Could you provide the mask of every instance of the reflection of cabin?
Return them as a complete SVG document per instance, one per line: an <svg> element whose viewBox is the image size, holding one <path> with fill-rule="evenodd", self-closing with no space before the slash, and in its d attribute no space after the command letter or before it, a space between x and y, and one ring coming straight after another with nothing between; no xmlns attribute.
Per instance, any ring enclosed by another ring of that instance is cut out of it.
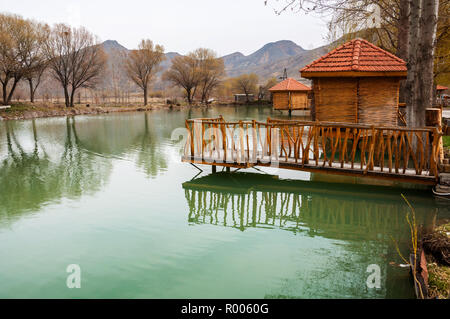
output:
<svg viewBox="0 0 450 319"><path fill-rule="evenodd" d="M321 121L359 123L379 125L397 125L399 90L400 81L406 77L407 71L406 62L386 51L362 39L355 39L344 44L303 68L300 72L303 77L312 79L314 95L311 110L313 119Z"/></svg>
<svg viewBox="0 0 450 319"><path fill-rule="evenodd" d="M291 78L287 78L287 79L277 84L269 89L272 95L274 109L283 110L287 110L291 109L295 110L300 109L306 109L309 107L308 98L308 94L311 90L311 88Z"/></svg>
<svg viewBox="0 0 450 319"><path fill-rule="evenodd" d="M247 95L245 94L234 94L234 101L237 102L247 102ZM254 95L252 94L248 94L248 101L254 101Z"/></svg>

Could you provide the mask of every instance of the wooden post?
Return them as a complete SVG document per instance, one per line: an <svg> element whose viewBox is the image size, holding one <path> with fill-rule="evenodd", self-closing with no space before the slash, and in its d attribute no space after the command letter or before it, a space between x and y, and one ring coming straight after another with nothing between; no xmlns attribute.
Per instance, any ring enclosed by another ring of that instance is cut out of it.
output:
<svg viewBox="0 0 450 319"><path fill-rule="evenodd" d="M216 165L212 165L212 173L216 173Z"/></svg>
<svg viewBox="0 0 450 319"><path fill-rule="evenodd" d="M289 118L291 118L292 112L292 107L291 96L291 92L288 92L288 105L289 109L288 114L289 112Z"/></svg>
<svg viewBox="0 0 450 319"><path fill-rule="evenodd" d="M439 108L427 108L426 111L426 126L429 126L438 127L438 131L441 132L442 130L442 110ZM444 157L443 146L443 142L442 137L439 137L438 148L438 160L437 158L438 163L441 163Z"/></svg>
<svg viewBox="0 0 450 319"><path fill-rule="evenodd" d="M426 111L426 126L434 126L432 127L438 126L442 126L442 122L441 109L439 108L427 108Z"/></svg>
<svg viewBox="0 0 450 319"><path fill-rule="evenodd" d="M230 173L230 168L228 165L226 168L226 172L229 173Z"/></svg>

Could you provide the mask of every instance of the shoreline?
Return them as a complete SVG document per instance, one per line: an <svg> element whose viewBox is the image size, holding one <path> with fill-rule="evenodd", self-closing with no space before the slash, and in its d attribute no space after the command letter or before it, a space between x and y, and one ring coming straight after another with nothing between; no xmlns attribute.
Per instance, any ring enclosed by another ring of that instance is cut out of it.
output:
<svg viewBox="0 0 450 319"><path fill-rule="evenodd" d="M164 109L171 110L179 110L190 106L179 106L173 105L153 104L155 105L141 106L94 106L90 107L82 106L77 106L68 108L64 106L59 107L57 106L47 107L49 106L28 105L12 106L10 110L0 111L0 121L19 120L26 120L38 118L63 117L65 116L88 115L92 115L127 112L141 112Z"/></svg>
<svg viewBox="0 0 450 319"><path fill-rule="evenodd" d="M179 105L171 104L155 103L145 106L141 105L133 106L92 106L88 107L83 105L78 105L68 108L62 105L51 106L40 104L33 105L29 104L19 104L13 105L8 109L0 110L0 121L17 120L26 120L38 118L60 117L82 115L92 115L127 112L143 112L155 110L179 110L187 108L194 108L220 106L231 105L244 105L246 104L223 103L219 103L206 106L197 104L189 105ZM267 103L250 104L250 105L259 106L271 105Z"/></svg>

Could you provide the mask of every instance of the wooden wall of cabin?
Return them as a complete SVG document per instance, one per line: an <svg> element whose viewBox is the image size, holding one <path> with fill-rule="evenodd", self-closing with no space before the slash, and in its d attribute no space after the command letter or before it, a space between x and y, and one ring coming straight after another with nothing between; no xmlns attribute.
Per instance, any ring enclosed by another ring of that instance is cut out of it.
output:
<svg viewBox="0 0 450 319"><path fill-rule="evenodd" d="M292 109L306 109L309 107L308 102L308 92L291 92L290 95L291 101L291 105ZM272 94L273 98L273 108L280 110L289 110L289 92L285 92L275 92Z"/></svg>
<svg viewBox="0 0 450 319"><path fill-rule="evenodd" d="M359 97L358 102L358 122L366 124L382 125L397 126L398 121L397 117L399 98L399 91L400 81L398 78L380 77L366 77L364 78L359 78L359 88L358 93Z"/></svg>
<svg viewBox="0 0 450 319"><path fill-rule="evenodd" d="M315 78L313 81L314 103L312 115L314 120L336 122L343 122L367 124L397 126L398 122L397 115L398 110L400 78L391 77L334 78Z"/></svg>
<svg viewBox="0 0 450 319"><path fill-rule="evenodd" d="M292 109L307 109L309 108L308 101L308 93L306 92L291 92L291 97Z"/></svg>
<svg viewBox="0 0 450 319"><path fill-rule="evenodd" d="M273 107L274 109L283 110L288 110L289 108L289 96L288 92L274 92L272 93L273 103Z"/></svg>
<svg viewBox="0 0 450 319"><path fill-rule="evenodd" d="M331 77L329 78L314 78L313 82L314 100L314 120L321 121L357 123L358 102L357 99L357 78L337 78Z"/></svg>

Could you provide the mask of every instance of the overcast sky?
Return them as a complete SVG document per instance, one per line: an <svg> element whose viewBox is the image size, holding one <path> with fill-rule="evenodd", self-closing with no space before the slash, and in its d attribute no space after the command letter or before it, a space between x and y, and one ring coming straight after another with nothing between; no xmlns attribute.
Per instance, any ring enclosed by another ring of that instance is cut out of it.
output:
<svg viewBox="0 0 450 319"><path fill-rule="evenodd" d="M198 47L208 47L223 55L238 51L247 55L269 42L280 40L291 40L308 50L324 44L327 31L325 23L322 19L301 13L287 12L277 17L272 8L282 5L286 0L269 0L268 6L264 6L264 0L99 0L0 0L0 11L19 14L26 18L30 18L51 24L62 22L76 26L83 25L103 40L114 39L128 48L136 48L138 42L143 38L148 38L165 47L166 52L175 51L184 54Z"/></svg>

